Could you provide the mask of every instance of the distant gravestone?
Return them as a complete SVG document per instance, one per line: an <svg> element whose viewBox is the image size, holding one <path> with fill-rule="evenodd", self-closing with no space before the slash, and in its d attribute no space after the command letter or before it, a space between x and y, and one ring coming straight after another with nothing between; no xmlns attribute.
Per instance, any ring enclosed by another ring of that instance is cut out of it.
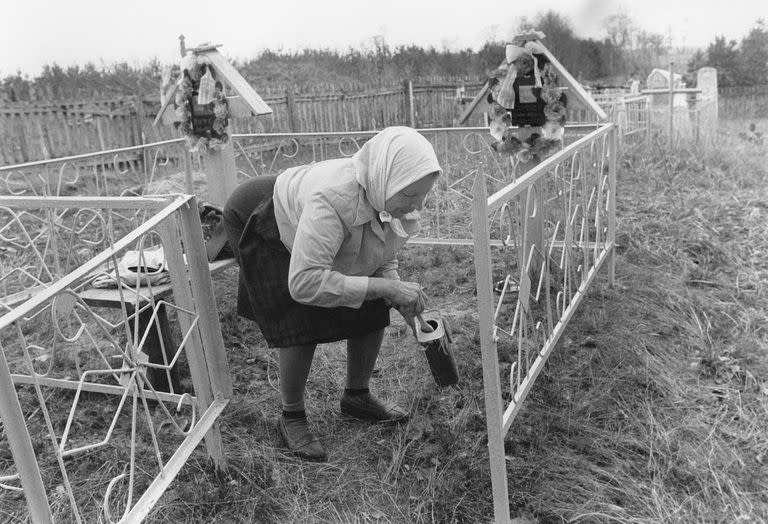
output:
<svg viewBox="0 0 768 524"><path fill-rule="evenodd" d="M700 97L700 113L699 128L702 136L710 139L714 137L718 124L718 91L717 70L712 67L703 67L697 71L697 88L701 90Z"/></svg>
<svg viewBox="0 0 768 524"><path fill-rule="evenodd" d="M648 90L668 89L669 87L668 72L662 70L655 67L648 76L646 80L646 86ZM659 113L663 113L668 106L668 95L657 93L653 93L649 95L649 100L652 112ZM657 117L662 118L663 114L658 114Z"/></svg>
<svg viewBox="0 0 768 524"><path fill-rule="evenodd" d="M687 98L687 93L681 92L672 94L672 106L670 107L669 89L671 80L673 90L686 87L681 75L673 72L670 80L670 70L654 68L648 76L646 82L647 90L643 92L648 93L652 122L662 130L666 130L668 135L672 133L670 141L677 137L690 137L693 131L692 114L689 110ZM673 113L670 119L670 108Z"/></svg>
<svg viewBox="0 0 768 524"><path fill-rule="evenodd" d="M703 67L697 71L697 86L701 91L701 96L703 100L712 100L717 101L718 97L718 93L717 70L712 67Z"/></svg>
<svg viewBox="0 0 768 524"><path fill-rule="evenodd" d="M657 68L654 68L648 76L646 80L646 85L648 89L661 89L669 87L669 81L667 72Z"/></svg>
<svg viewBox="0 0 768 524"><path fill-rule="evenodd" d="M654 68L648 76L646 81L647 89L652 90L668 90L670 86L670 78L669 71L664 69ZM651 95L651 102L652 106L663 107L668 106L669 102L669 95L665 93L655 93ZM674 106L682 107L686 105L686 98L683 93L674 95ZM677 89L685 86L684 85L681 74L673 73L673 88Z"/></svg>

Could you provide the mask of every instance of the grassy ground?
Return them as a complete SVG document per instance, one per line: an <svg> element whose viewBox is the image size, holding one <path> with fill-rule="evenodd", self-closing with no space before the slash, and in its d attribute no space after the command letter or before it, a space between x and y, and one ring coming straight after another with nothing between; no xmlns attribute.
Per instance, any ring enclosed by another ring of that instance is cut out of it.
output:
<svg viewBox="0 0 768 524"><path fill-rule="evenodd" d="M724 134L737 137L740 134L746 134L750 128L750 124L754 124L756 133L761 133L765 144L768 139L768 118L758 117L722 120L720 126L723 133Z"/></svg>
<svg viewBox="0 0 768 524"><path fill-rule="evenodd" d="M714 149L681 148L671 154L655 144L648 148L627 147L619 170L617 284L609 289L604 274L589 294L534 387L506 442L511 515L525 522L768 522L768 380L768 155L765 149L733 142ZM312 425L330 452L328 464L303 463L284 452L273 423L279 411L275 353L267 348L256 327L235 315L235 269L216 277L217 296L236 394L221 422L230 468L226 476L216 476L199 449L149 515L148 522L487 522L493 518L471 253L466 248L409 248L405 250L401 260L404 276L424 283L435 306L451 312L456 337L455 348L462 378L461 388L440 390L433 383L423 353L394 314L373 383L374 391L411 407L411 422L395 428L342 420L337 406L344 378L344 348L337 343L318 350L308 388L308 407ZM23 500L0 495L0 521L24 521Z"/></svg>
<svg viewBox="0 0 768 524"><path fill-rule="evenodd" d="M604 278L590 294L538 382L507 440L511 515L540 522L580 521L585 522L758 522L768 520L768 472L764 466L768 449L768 386L766 382L768 250L766 151L736 144L720 150L681 149L670 155L663 151L628 150L621 165L618 209L620 238L616 288L607 288ZM304 464L284 453L272 424L278 412L274 353L266 349L256 329L234 315L233 273L219 282L221 312L238 394L224 417L223 430L232 463L230 477L222 484L202 462L190 464L152 514L152 521L288 522L478 522L492 519L471 259L467 250L409 248L402 257L405 276L423 281L438 307L451 311L457 334L456 348L463 380L462 388L443 391L433 385L422 354L402 324L395 322L385 341L374 390L410 406L414 416L408 425L394 428L373 426L341 420L336 403L343 384L344 350L339 344L319 350L308 389L312 423L331 454L328 464Z"/></svg>

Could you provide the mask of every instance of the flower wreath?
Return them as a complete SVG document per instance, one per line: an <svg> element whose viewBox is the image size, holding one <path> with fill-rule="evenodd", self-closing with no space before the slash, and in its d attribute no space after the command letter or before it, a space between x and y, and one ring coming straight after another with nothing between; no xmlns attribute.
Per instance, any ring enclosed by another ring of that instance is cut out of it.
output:
<svg viewBox="0 0 768 524"><path fill-rule="evenodd" d="M539 42L529 41L522 46L511 45L507 47L507 60L505 64L490 75L491 91L488 96L490 127L490 134L498 141L491 145L497 152L507 155L514 155L519 162L539 161L553 154L562 147L566 117L567 98L562 88L558 86L558 75L553 65L546 58ZM541 133L532 133L524 142L516 137L516 129L511 127L515 118L515 103L520 101L514 92L515 80L519 77L530 77L532 72L534 79L532 92L536 99L535 105L536 111L543 110L543 115L533 115L530 121L541 126Z"/></svg>
<svg viewBox="0 0 768 524"><path fill-rule="evenodd" d="M182 74L176 94L176 113L179 120L175 124L181 131L186 138L189 148L203 150L209 147L217 147L227 142L229 138L226 129L228 125L229 111L228 104L222 82L215 81L215 90L213 94L213 101L207 104L211 109L214 117L210 127L201 131L194 126L192 120L192 99L200 87L200 81L208 66L197 62L193 54L189 54L182 60L181 69Z"/></svg>

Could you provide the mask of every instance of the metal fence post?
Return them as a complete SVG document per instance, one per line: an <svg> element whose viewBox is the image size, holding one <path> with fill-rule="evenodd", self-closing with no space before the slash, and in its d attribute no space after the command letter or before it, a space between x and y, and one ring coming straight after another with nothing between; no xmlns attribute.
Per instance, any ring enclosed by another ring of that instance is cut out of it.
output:
<svg viewBox="0 0 768 524"><path fill-rule="evenodd" d="M619 146L617 134L618 130L614 127L611 131L610 136L609 179L609 200L607 204L608 214L608 227L606 243L611 246L607 261L609 285L613 287L615 283L616 241L616 190L618 157Z"/></svg>
<svg viewBox="0 0 768 524"><path fill-rule="evenodd" d="M673 66L674 62L670 60L669 65L669 99L668 104L669 108L668 123L668 148L671 150L673 143L673 135L674 107L674 89Z"/></svg>
<svg viewBox="0 0 768 524"><path fill-rule="evenodd" d="M472 221L480 338L482 357L485 407L494 510L494 522L506 524L509 520L509 505L504 446L503 412L498 357L496 344L493 334L494 317L491 262L487 208L487 194L484 175L478 173L473 184Z"/></svg>
<svg viewBox="0 0 768 524"><path fill-rule="evenodd" d="M43 483L22 410L19 404L13 380L3 351L0 346L0 418L3 422L5 432L24 493L32 522L37 523L54 523Z"/></svg>

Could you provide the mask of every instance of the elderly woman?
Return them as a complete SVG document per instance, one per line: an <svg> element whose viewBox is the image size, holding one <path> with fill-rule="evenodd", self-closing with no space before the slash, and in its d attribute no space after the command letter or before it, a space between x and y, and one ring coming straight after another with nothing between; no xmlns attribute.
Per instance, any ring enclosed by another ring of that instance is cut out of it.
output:
<svg viewBox="0 0 768 524"><path fill-rule="evenodd" d="M389 319L389 307L395 307L413 328L413 317L423 311L427 299L419 283L400 281L396 254L417 227L412 211L419 210L441 171L432 145L412 128L390 127L373 136L353 157L326 161L288 169L278 176L260 176L237 187L224 208L224 222L229 243L239 264L238 314L257 322L269 346L279 348L280 390L283 411L277 427L288 448L303 459L325 461L327 452L308 428L304 402L305 386L317 343L347 340L346 386L340 401L341 413L355 418L380 422L400 422L407 418L406 410L374 396L369 390L369 383Z"/></svg>

